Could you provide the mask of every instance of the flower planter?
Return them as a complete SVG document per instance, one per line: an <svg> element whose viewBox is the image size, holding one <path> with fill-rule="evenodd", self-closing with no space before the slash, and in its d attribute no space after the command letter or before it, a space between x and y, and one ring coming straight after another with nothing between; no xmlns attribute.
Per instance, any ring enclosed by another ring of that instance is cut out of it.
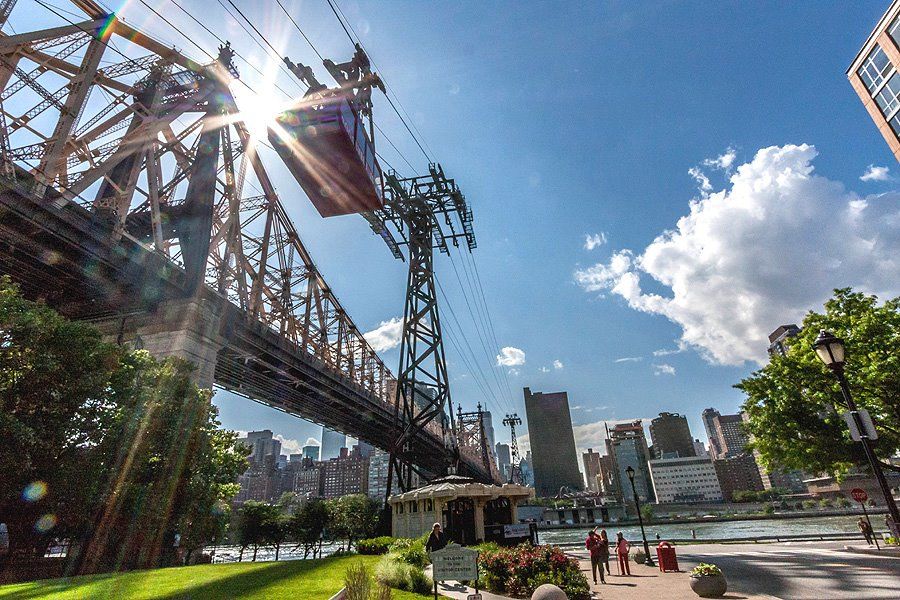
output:
<svg viewBox="0 0 900 600"><path fill-rule="evenodd" d="M690 588L699 596L703 598L720 598L727 592L727 582L723 574L716 575L690 575Z"/></svg>

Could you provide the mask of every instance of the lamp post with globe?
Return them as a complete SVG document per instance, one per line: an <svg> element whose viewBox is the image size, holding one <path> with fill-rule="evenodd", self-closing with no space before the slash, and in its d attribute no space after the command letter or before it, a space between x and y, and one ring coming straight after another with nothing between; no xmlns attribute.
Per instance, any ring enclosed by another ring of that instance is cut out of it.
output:
<svg viewBox="0 0 900 600"><path fill-rule="evenodd" d="M635 470L629 465L625 470L631 485L639 521L645 554L645 559L644 564L648 566L656 566L651 556L644 528L642 516L640 508L639 498L637 493L634 480Z"/></svg>

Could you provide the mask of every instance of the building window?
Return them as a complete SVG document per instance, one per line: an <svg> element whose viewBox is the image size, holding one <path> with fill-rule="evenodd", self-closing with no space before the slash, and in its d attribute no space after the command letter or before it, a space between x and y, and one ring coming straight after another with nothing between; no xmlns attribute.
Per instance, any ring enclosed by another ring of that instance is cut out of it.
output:
<svg viewBox="0 0 900 600"><path fill-rule="evenodd" d="M876 96L876 101L886 117L890 117L900 105L900 75L894 73L886 84Z"/></svg>
<svg viewBox="0 0 900 600"><path fill-rule="evenodd" d="M900 112L894 116L894 117L890 119L889 123L895 135L900 136Z"/></svg>
<svg viewBox="0 0 900 600"><path fill-rule="evenodd" d="M900 39L900 21L900 16L893 21L893 22L889 28L888 32L895 44L900 45L900 41L897 40Z"/></svg>
<svg viewBox="0 0 900 600"><path fill-rule="evenodd" d="M879 46L876 47L858 70L857 73L870 92L873 93L882 85L892 68L892 66L887 56Z"/></svg>

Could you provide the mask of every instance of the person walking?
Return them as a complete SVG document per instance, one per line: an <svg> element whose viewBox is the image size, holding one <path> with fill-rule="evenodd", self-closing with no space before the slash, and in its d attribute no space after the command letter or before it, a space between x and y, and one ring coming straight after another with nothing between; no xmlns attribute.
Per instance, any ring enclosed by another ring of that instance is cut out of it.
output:
<svg viewBox="0 0 900 600"><path fill-rule="evenodd" d="M624 537L622 532L617 532L616 550L618 562L619 575L631 575L630 571L629 556L630 544Z"/></svg>
<svg viewBox="0 0 900 600"><path fill-rule="evenodd" d="M426 552L430 554L435 551L443 549L447 544L446 535L442 532L441 523L434 523L432 531L426 543Z"/></svg>
<svg viewBox="0 0 900 600"><path fill-rule="evenodd" d="M873 545L873 533L867 521L861 517L858 520L857 525L859 529L864 536L868 545Z"/></svg>
<svg viewBox="0 0 900 600"><path fill-rule="evenodd" d="M601 582L605 584L605 580L602 562L601 539L595 528L588 533L585 544L589 552L592 570L593 582L597 585L597 572L599 566L600 578Z"/></svg>
<svg viewBox="0 0 900 600"><path fill-rule="evenodd" d="M607 533L605 529L601 529L600 534L601 557L604 565L605 563L606 573L609 575L611 575L609 563L610 549L610 544Z"/></svg>

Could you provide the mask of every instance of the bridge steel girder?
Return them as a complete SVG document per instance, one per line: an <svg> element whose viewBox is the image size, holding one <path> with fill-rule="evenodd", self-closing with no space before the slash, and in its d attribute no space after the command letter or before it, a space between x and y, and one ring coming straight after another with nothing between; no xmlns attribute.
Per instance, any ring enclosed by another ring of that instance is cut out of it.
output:
<svg viewBox="0 0 900 600"><path fill-rule="evenodd" d="M316 267L273 186L227 87L237 74L224 60L203 66L105 14L93 2L82 2L87 22L9 36L0 33L0 93L13 87L16 104L60 113L47 132L35 121L13 131L4 126L0 179L0 273L10 274L30 298L41 298L69 317L92 320L123 343L139 336L150 345L152 336L171 333L150 328L152 319L185 320L184 314L218 315L200 332L178 352L191 357L215 355L201 361L199 379L363 439L389 452L400 433L394 411L396 380L356 327ZM441 436L425 429L411 438L409 458L425 473L438 474L447 466L446 448ZM89 73L82 70L97 61L97 27L105 23L103 40L116 39L119 49L135 58ZM140 98L152 72L166 87L149 106ZM60 89L59 80L78 93L61 95L62 112L45 98L44 90ZM479 463L463 460L460 471L484 478ZM6 103L0 105L0 127L17 119ZM253 178L261 195L244 196L245 181ZM96 102L95 88L114 98L105 106ZM92 38L76 52L71 44L84 34ZM176 118L193 113L200 115L185 126ZM41 165L53 163L59 167L53 174L41 172ZM71 133L61 139L52 137L57 130ZM112 222L101 213L113 208Z"/></svg>

